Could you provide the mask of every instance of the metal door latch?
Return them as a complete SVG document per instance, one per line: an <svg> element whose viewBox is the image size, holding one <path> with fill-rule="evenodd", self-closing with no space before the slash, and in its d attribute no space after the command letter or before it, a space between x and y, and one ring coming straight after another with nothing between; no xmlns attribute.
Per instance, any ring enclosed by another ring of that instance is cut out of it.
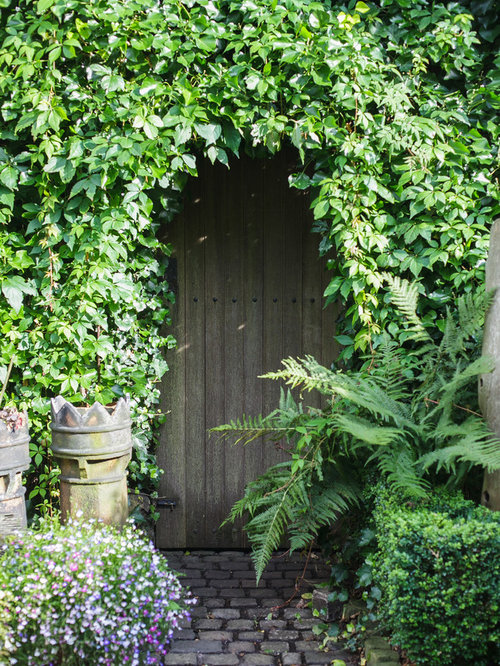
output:
<svg viewBox="0 0 500 666"><path fill-rule="evenodd" d="M177 504L176 500L165 498L158 498L155 500L155 504L157 508L169 508L171 512L172 511L176 508Z"/></svg>

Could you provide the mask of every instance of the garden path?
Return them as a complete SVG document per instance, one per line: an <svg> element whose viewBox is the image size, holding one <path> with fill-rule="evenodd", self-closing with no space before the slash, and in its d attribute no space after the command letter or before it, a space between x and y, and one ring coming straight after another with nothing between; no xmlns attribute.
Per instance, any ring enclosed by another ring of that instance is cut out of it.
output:
<svg viewBox="0 0 500 666"><path fill-rule="evenodd" d="M346 651L340 645L333 643L327 653L320 650L320 642L311 628L321 620L314 618L310 609L301 607L301 594L310 590L317 584L327 579L328 569L316 558L311 559L301 590L289 605L283 605L295 591L295 583L303 570L303 561L299 557L277 556L269 564L258 587L255 586L255 576L249 554L241 551L195 551L188 553L181 551L164 551L171 568L186 575L182 580L199 600L192 613L192 620L180 631L175 634L171 649L164 663L168 665L191 666L308 666L330 664L336 659L344 660L346 666L358 664L357 656Z"/></svg>

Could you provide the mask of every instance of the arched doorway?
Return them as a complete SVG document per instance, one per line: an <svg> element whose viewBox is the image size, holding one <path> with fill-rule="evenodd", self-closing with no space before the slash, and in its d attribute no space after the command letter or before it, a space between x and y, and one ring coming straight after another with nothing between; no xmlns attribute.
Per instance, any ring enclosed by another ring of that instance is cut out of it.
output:
<svg viewBox="0 0 500 666"><path fill-rule="evenodd" d="M233 447L208 436L207 429L245 415L268 413L279 404L279 384L257 378L264 372L277 369L283 357L311 354L327 365L337 356L334 340L335 307L323 308L322 294L328 281L325 263L318 258L318 236L311 233L312 219L307 194L289 189L287 176L293 166L284 152L271 160L254 160L244 156L228 168L204 162L199 165L199 177L188 184L184 211L168 230L168 240L173 243L177 277L177 300L172 316L178 347L166 356L170 367L163 384L163 408L168 414L157 457L159 466L165 470L159 492L177 501L175 511L163 510L157 527L158 547L240 547L246 544L240 528L233 526L218 529L235 500L242 495L246 483L277 461L279 454L271 443L254 443L247 447Z"/></svg>

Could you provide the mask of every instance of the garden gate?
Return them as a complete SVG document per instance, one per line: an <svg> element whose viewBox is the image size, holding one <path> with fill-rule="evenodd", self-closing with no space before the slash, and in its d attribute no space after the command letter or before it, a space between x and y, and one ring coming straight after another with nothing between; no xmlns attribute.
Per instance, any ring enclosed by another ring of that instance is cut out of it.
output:
<svg viewBox="0 0 500 666"><path fill-rule="evenodd" d="M311 233L312 218L307 194L288 188L289 161L284 153L270 160L253 160L243 157L232 164L230 169L203 161L199 166L199 178L193 178L187 188L184 211L168 229L168 238L174 245L171 279L175 276L177 300L171 316L178 347L166 355L170 367L162 388L162 407L168 414L158 453L158 464L164 471L159 493L177 501L174 511L162 510L157 529L158 547L240 547L246 544L240 526L219 527L235 500L242 495L246 483L280 458L274 444L255 442L245 447L222 442L206 430L246 414L268 413L279 404L279 384L258 378L263 372L279 369L281 358L311 354L327 365L335 358L334 326L337 313L332 305L324 310L322 295L329 278L324 263L318 259L319 235ZM314 404L314 397L309 394L307 404Z"/></svg>

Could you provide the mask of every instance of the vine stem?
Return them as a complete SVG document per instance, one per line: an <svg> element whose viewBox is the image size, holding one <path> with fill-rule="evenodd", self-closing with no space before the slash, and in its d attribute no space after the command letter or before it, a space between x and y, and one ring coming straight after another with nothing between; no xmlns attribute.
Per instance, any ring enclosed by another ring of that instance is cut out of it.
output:
<svg viewBox="0 0 500 666"><path fill-rule="evenodd" d="M10 376L12 369L14 361L14 356L13 354L10 360L5 379L3 383L2 388L0 392L0 405L2 403L6 389Z"/></svg>
<svg viewBox="0 0 500 666"><path fill-rule="evenodd" d="M476 416L483 418L482 414L477 412L461 406L454 403L452 403L453 407L454 407L461 410ZM429 398L424 396L424 400L427 404L427 402L438 405L440 404L440 402Z"/></svg>
<svg viewBox="0 0 500 666"><path fill-rule="evenodd" d="M306 574L313 548L314 540L312 540L310 544L304 567L301 575L297 577L295 584L295 588L293 594L285 601L280 605L271 607L271 610L274 611L279 610L289 605L294 598L300 590Z"/></svg>

